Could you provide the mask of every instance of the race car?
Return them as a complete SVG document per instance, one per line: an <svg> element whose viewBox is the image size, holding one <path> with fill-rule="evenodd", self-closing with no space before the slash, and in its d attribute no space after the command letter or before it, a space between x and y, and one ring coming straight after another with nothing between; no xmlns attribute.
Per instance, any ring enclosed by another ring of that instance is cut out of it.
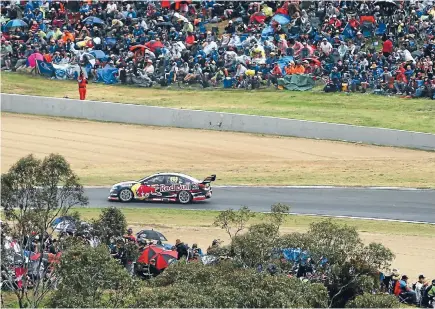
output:
<svg viewBox="0 0 435 309"><path fill-rule="evenodd" d="M181 204L187 204L192 202L205 200L211 198L212 194L211 182L216 180L216 175L212 175L201 181L190 176L178 173L159 173L144 178L140 180L123 182L113 185L108 198L111 201L129 202L134 201L147 201L170 202L177 202Z"/></svg>

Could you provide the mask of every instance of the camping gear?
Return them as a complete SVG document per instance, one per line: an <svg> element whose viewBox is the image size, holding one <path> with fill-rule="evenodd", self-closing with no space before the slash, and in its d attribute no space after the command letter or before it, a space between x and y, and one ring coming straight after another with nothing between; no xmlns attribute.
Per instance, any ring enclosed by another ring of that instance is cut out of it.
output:
<svg viewBox="0 0 435 309"><path fill-rule="evenodd" d="M63 216L59 217L54 220L53 221L51 225L54 226L55 226L64 221L72 221L74 220L73 217L69 216Z"/></svg>
<svg viewBox="0 0 435 309"><path fill-rule="evenodd" d="M137 45L130 47L130 51L134 51L133 52L139 49L141 49L143 51L146 49L148 49L148 47L144 45Z"/></svg>
<svg viewBox="0 0 435 309"><path fill-rule="evenodd" d="M278 85L280 85L284 87L284 88L288 90L299 91L305 91L309 90L313 88L315 84L315 82L311 76L309 75L303 74L300 74L296 75L287 75L283 78L278 79Z"/></svg>
<svg viewBox="0 0 435 309"><path fill-rule="evenodd" d="M86 24L91 25L99 24L100 25L104 25L104 21L97 17L91 16L86 18L82 21Z"/></svg>
<svg viewBox="0 0 435 309"><path fill-rule="evenodd" d="M167 241L166 237L161 233L157 231L153 230L142 230L136 234L138 239L141 238L145 239L154 240Z"/></svg>
<svg viewBox="0 0 435 309"><path fill-rule="evenodd" d="M223 84L224 88L231 88L233 84L233 79L230 77L228 77L223 80Z"/></svg>
<svg viewBox="0 0 435 309"><path fill-rule="evenodd" d="M34 68L36 65L36 60L38 60L43 61L44 59L42 55L43 54L38 53L34 53L30 55L27 60L30 67Z"/></svg>
<svg viewBox="0 0 435 309"><path fill-rule="evenodd" d="M151 259L155 257L158 254L166 250L161 246L151 245L146 247L140 256L137 261L138 263L149 264Z"/></svg>
<svg viewBox="0 0 435 309"><path fill-rule="evenodd" d="M163 48L164 46L162 42L160 41L153 40L151 41L146 43L145 46L149 48L154 54L155 52L158 48Z"/></svg>
<svg viewBox="0 0 435 309"><path fill-rule="evenodd" d="M10 20L6 25L5 27L8 28L13 28L24 27L28 27L27 23L20 19L13 19L15 20Z"/></svg>
<svg viewBox="0 0 435 309"><path fill-rule="evenodd" d="M165 251L163 251L160 253L155 257L156 263L156 265L155 265L158 270L161 270L166 268L172 263L178 260L178 253L177 251L167 250Z"/></svg>
<svg viewBox="0 0 435 309"><path fill-rule="evenodd" d="M103 51L99 50L93 50L89 52L91 53L90 54L96 58L97 59L105 59L107 56Z"/></svg>
<svg viewBox="0 0 435 309"><path fill-rule="evenodd" d="M281 25L286 25L290 23L291 19L288 15L281 14L277 14L273 16L272 21L273 22L275 22Z"/></svg>

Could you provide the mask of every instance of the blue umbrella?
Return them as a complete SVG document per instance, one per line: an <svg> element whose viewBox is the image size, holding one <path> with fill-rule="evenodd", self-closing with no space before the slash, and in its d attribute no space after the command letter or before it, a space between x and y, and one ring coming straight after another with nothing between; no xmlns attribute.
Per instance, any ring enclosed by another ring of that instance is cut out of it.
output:
<svg viewBox="0 0 435 309"><path fill-rule="evenodd" d="M15 20L11 20L6 24L6 28L26 27L28 26L27 23L26 24L23 20L17 19L13 19Z"/></svg>
<svg viewBox="0 0 435 309"><path fill-rule="evenodd" d="M97 17L91 16L86 18L82 21L86 24L104 24L104 21L101 19Z"/></svg>
<svg viewBox="0 0 435 309"><path fill-rule="evenodd" d="M289 21L291 20L289 16L282 14L277 14L273 16L272 20L277 22L278 23L282 25L285 25L291 22Z"/></svg>
<svg viewBox="0 0 435 309"><path fill-rule="evenodd" d="M99 50L94 50L89 53L94 56L97 59L102 59L106 58L106 54L103 51Z"/></svg>

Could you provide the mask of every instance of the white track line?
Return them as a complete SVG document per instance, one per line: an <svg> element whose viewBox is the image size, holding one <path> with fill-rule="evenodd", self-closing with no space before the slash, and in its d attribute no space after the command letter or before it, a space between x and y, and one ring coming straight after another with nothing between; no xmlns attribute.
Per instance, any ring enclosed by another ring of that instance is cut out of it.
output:
<svg viewBox="0 0 435 309"><path fill-rule="evenodd" d="M290 212L288 215L306 216L321 217L325 217L334 218L362 220L379 221L392 222L405 223L424 224L435 225L435 223L431 222L417 221L406 220L392 219L375 218L369 217L357 217L353 216L337 215L314 214L294 213ZM189 211L219 211L220 213L220 210L216 210L210 209L211 210L203 209L180 209L178 210ZM271 212L255 212L260 213L267 214Z"/></svg>

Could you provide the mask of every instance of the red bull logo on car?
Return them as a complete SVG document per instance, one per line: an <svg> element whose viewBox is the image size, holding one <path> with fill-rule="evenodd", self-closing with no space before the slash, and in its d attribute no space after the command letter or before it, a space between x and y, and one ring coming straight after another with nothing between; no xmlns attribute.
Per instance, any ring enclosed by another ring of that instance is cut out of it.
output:
<svg viewBox="0 0 435 309"><path fill-rule="evenodd" d="M191 189L191 188L190 184L181 184L163 185L164 184L160 185L160 192L164 192L181 191L185 190L187 191Z"/></svg>
<svg viewBox="0 0 435 309"><path fill-rule="evenodd" d="M165 184L151 186L139 184L136 184L131 188L135 195L137 199L146 199L150 197L151 196L162 196L162 193L167 192L174 192L186 190L187 191L191 190L191 185L189 184L181 184L163 185Z"/></svg>

